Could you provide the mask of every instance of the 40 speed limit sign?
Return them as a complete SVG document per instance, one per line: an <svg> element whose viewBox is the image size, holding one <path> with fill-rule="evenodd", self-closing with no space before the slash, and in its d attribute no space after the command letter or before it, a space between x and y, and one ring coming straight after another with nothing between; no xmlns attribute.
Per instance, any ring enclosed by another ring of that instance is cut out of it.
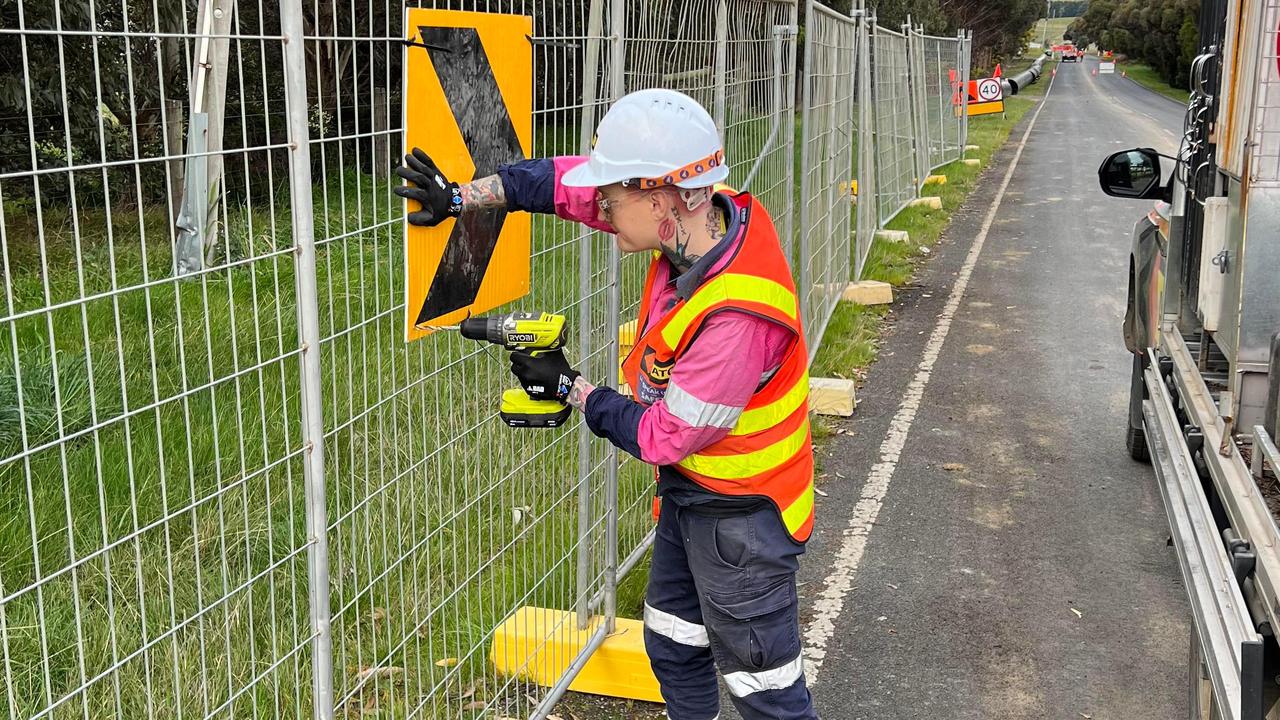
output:
<svg viewBox="0 0 1280 720"><path fill-rule="evenodd" d="M1003 87L999 78L985 78L969 81L967 88L967 115L972 116L999 113L1003 113L1005 109L1003 101Z"/></svg>
<svg viewBox="0 0 1280 720"><path fill-rule="evenodd" d="M989 102L1002 99L1002 86L999 80L992 78L986 78L981 80L977 81L977 94L980 102Z"/></svg>

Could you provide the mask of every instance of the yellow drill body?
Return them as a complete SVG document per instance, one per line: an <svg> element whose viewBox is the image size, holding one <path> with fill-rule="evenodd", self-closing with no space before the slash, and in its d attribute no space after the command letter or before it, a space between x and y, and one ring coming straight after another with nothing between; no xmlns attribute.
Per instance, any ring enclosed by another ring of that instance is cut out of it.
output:
<svg viewBox="0 0 1280 720"><path fill-rule="evenodd" d="M463 337L479 341L486 341L500 346L509 351L528 352L534 356L563 347L566 337L566 316L543 312L513 312L502 316L472 317L462 321L458 328ZM530 398L520 387L503 392L500 410L501 419L511 427L558 427L568 419L572 409L557 400L537 400Z"/></svg>

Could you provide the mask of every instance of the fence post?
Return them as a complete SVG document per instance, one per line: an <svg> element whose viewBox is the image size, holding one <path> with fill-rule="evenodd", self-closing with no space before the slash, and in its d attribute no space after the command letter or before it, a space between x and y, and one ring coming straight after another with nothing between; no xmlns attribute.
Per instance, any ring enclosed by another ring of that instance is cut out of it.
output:
<svg viewBox="0 0 1280 720"><path fill-rule="evenodd" d="M921 158L922 152L927 155L927 148L921 148L923 134L921 128L919 102L920 77L917 71L917 63L919 52L916 46L914 28L910 14L901 28L905 38L906 52L906 70L910 115L909 119L910 123L913 150L912 154L913 194L919 196L923 176L920 170L922 166Z"/></svg>
<svg viewBox="0 0 1280 720"><path fill-rule="evenodd" d="M871 76L871 84L868 90L872 111L874 117L870 129L870 146L873 153L878 153L878 145L880 141L879 113L876 105L880 94L877 85L877 75L878 63L876 50L877 46L877 35L878 21L874 9L867 19L868 50L867 55L869 72ZM874 206L877 230L882 226L879 202L879 195L882 185L882 163L878 162L872 163L874 191L869 197Z"/></svg>
<svg viewBox="0 0 1280 720"><path fill-rule="evenodd" d="M921 171L918 183L923 189L923 182L931 172L933 139L931 126L928 120L928 110L929 92L927 66L926 38L923 33L923 25L916 28L917 46L919 52L918 67L921 84L919 95L921 138L924 148L921 158Z"/></svg>
<svg viewBox="0 0 1280 720"><path fill-rule="evenodd" d="M300 384L302 435L304 449L305 520L307 532L308 590L312 653L313 717L317 720L333 720L333 678L325 483L324 420L322 401L321 351L311 177L304 30L301 0L280 0L280 20L283 46L289 152L290 200L295 258L295 281L300 354Z"/></svg>
<svg viewBox="0 0 1280 720"><path fill-rule="evenodd" d="M873 139L875 116L872 98L871 49L871 28L875 18L870 18L864 2L858 21L858 36L859 34L857 96L859 119L858 138L858 202L856 208L856 237L857 248L853 279L861 279L861 273L878 225L878 206L876 198L877 187Z"/></svg>
<svg viewBox="0 0 1280 720"><path fill-rule="evenodd" d="M967 89L971 73L971 31L960 30L962 41L962 47L963 69L960 75L961 86L959 91L960 103L961 138L960 143L963 158L967 144L968 119L967 106L967 100L968 96Z"/></svg>
<svg viewBox="0 0 1280 720"><path fill-rule="evenodd" d="M791 146L792 151L785 161L785 188L795 188L795 111L795 82L799 11L799 2L793 2L790 6L789 22L790 32L786 40L788 45L786 62L781 70L784 74L790 71L790 81L785 83L783 99L786 121L785 129L787 141ZM788 202L783 225L783 249L789 260L792 256L796 226L795 192L789 191L785 193Z"/></svg>
<svg viewBox="0 0 1280 720"><path fill-rule="evenodd" d="M826 119L821 161L825 166L824 191L824 220L825 236L822 241L824 266L817 269L823 284L823 292L819 295L823 304L820 313L810 309L814 320L825 314L827 289L826 284L831 279L827 267L833 260L831 253L836 243L837 221L837 203L838 189L837 174L847 174L847 169L839 168L837 164L841 155L838 151L840 106L838 73L841 54L840 48L841 32L839 25L835 25L832 30L831 68L825 81L827 97ZM816 349L821 345L822 336L820 332L810 345L816 356ZM812 287L815 279L811 271L807 291L813 298ZM820 331L824 323L818 322L815 329Z"/></svg>
<svg viewBox="0 0 1280 720"><path fill-rule="evenodd" d="M618 565L618 480L619 452L610 442L606 466L606 524L604 586L604 613L607 632L612 633L615 629L617 612L616 603ZM608 354L610 371L607 384L616 388L618 376L615 366L619 352L617 327L620 323L621 301L620 274L621 252L616 242L610 244L607 304L606 310L611 329ZM611 0L610 14L614 43L610 69L611 93L615 101L625 93L626 29L626 0Z"/></svg>
<svg viewBox="0 0 1280 720"><path fill-rule="evenodd" d="M939 106L939 122L943 140L942 153L942 162L947 163L957 159L959 148L950 138L958 139L958 126L949 125L947 115L951 107L951 87L948 70L955 73L959 72L958 62L949 62L945 60L944 46L944 41L937 40L939 73L938 78ZM954 45L958 59L959 42L955 42ZM951 152L954 146L956 153Z"/></svg>
<svg viewBox="0 0 1280 720"><path fill-rule="evenodd" d="M802 76L801 115L800 182L798 250L790 257L796 265L797 294L800 300L800 318L808 318L809 289L810 275L807 259L809 254L810 197L812 190L810 140L812 133L812 94L813 46L816 29L814 0L806 0L806 26L804 50L804 71ZM806 338L806 342L813 344L814 338Z"/></svg>
<svg viewBox="0 0 1280 720"><path fill-rule="evenodd" d="M717 1L716 21L715 78L713 111L715 124L723 136L726 132L727 111L726 106L726 90L728 55L728 12L726 0Z"/></svg>
<svg viewBox="0 0 1280 720"><path fill-rule="evenodd" d="M575 606L578 630L585 630L589 625L591 589L591 569L595 560L594 545L590 540L592 524L593 494L590 479L592 468L592 435L583 421L578 430L578 523L577 592ZM603 34L603 0L591 0L589 8L580 118L579 152L584 155L589 153L595 127L594 118L597 93L600 42L598 38ZM590 355L592 336L590 304L585 301L591 292L592 247L599 233L585 232L579 236L579 357L585 359Z"/></svg>

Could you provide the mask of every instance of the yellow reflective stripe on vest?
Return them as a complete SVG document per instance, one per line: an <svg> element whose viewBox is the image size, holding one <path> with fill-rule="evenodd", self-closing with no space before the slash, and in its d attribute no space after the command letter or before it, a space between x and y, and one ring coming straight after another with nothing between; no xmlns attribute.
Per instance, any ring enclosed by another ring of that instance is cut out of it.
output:
<svg viewBox="0 0 1280 720"><path fill-rule="evenodd" d="M765 304L774 307L794 321L797 313L797 300L795 294L779 283L759 276L734 273L722 273L704 284L675 312L662 331L662 337L668 348L676 348L690 324L700 315L714 305L728 299L736 299Z"/></svg>
<svg viewBox="0 0 1280 720"><path fill-rule="evenodd" d="M807 418L792 434L762 449L748 453L729 455L694 454L679 462L678 466L689 470L700 475L718 479L739 479L748 478L775 468L789 460L804 447L809 427Z"/></svg>
<svg viewBox="0 0 1280 720"><path fill-rule="evenodd" d="M794 413L807 399L809 391L809 376L807 370L798 382L780 398L764 406L743 411L734 427L730 430L730 435L738 436L752 434L773 427Z"/></svg>
<svg viewBox="0 0 1280 720"><path fill-rule="evenodd" d="M804 492L789 506L781 511L785 526L791 534L795 535L812 514L814 505L814 486L811 481L806 487Z"/></svg>

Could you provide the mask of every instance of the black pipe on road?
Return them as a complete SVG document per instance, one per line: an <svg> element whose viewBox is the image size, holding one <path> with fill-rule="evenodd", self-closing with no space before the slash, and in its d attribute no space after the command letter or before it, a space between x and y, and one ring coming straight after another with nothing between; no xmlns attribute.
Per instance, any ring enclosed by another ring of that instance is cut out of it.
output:
<svg viewBox="0 0 1280 720"><path fill-rule="evenodd" d="M1021 87L1023 88L1038 81L1043 71L1043 64L1047 56L1042 54L1028 69L1018 74L1011 77L1001 79L1005 95L1016 95Z"/></svg>

